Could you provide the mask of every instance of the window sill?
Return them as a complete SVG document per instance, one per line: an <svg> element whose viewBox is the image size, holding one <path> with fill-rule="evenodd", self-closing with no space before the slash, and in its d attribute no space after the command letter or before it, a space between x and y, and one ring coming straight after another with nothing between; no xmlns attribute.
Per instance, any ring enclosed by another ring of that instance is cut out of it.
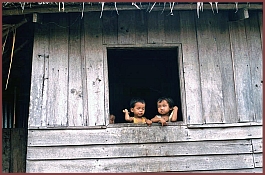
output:
<svg viewBox="0 0 265 175"><path fill-rule="evenodd" d="M149 127L147 124L142 124L126 123L114 123L116 124L111 124L107 125L107 128L114 128L129 127ZM184 124L184 126L188 125L186 124L182 121L179 121L175 122L169 122L168 121L167 126L183 126ZM163 126L159 123L152 123L152 125L150 127L157 126Z"/></svg>

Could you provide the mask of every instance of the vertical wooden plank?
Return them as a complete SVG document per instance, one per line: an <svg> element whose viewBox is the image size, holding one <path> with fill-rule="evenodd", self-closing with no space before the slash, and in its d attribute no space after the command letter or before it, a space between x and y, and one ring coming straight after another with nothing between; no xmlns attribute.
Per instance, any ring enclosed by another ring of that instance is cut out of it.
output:
<svg viewBox="0 0 265 175"><path fill-rule="evenodd" d="M49 69L49 77L48 90L49 92L47 104L48 104L47 115L47 126L68 126L67 113L68 86L68 45L69 31L68 24L69 26L68 19L68 15L64 14L59 14L57 15L53 15L53 18L51 18L50 29L50 43L49 48L50 46Z"/></svg>
<svg viewBox="0 0 265 175"><path fill-rule="evenodd" d="M260 139L254 139L250 140L252 141L253 153L262 153L263 151L263 139L262 138Z"/></svg>
<svg viewBox="0 0 265 175"><path fill-rule="evenodd" d="M181 101L182 107L181 105L182 118L184 123L187 123L187 110L186 106L187 102L186 101L185 84L184 74L183 59L182 60L183 56L183 51L182 46L183 45L179 44L178 51L178 59L179 73L180 89L180 95Z"/></svg>
<svg viewBox="0 0 265 175"><path fill-rule="evenodd" d="M135 38L136 38L135 40L136 44L147 44L147 16L145 11L141 10L142 11L136 11L135 14L135 36L136 34Z"/></svg>
<svg viewBox="0 0 265 175"><path fill-rule="evenodd" d="M48 37L48 42L46 47L48 48L46 50L45 48L44 59L44 71L43 88L42 92L43 96L42 101L41 107L42 105L41 118L41 126L47 126L47 106L48 92L48 88L49 70L49 37L49 27L48 29L47 27L45 32ZM50 18L50 14L43 19L44 24L45 23L48 23Z"/></svg>
<svg viewBox="0 0 265 175"><path fill-rule="evenodd" d="M164 14L160 14L162 13L159 11L152 11L147 15L148 25L148 43L154 44L159 43L164 43L165 41L164 21Z"/></svg>
<svg viewBox="0 0 265 175"><path fill-rule="evenodd" d="M216 43L217 47L217 58L219 61L219 66L221 73L222 88L223 98L223 108L224 112L223 121L225 123L234 123L238 122L237 108L236 103L235 89L233 69L233 65L231 55L231 50L229 36L228 16L228 12L222 11L221 11L217 14L215 14L217 23L215 29L212 30L212 32L215 32Z"/></svg>
<svg viewBox="0 0 265 175"><path fill-rule="evenodd" d="M11 129L4 128L6 129L2 129L2 173L10 173L11 165L11 143L10 136L11 138L10 131Z"/></svg>
<svg viewBox="0 0 265 175"><path fill-rule="evenodd" d="M254 12L250 12L250 18L246 20L245 19L246 33L247 41L248 53L250 60L251 83L251 87L250 87L252 92L251 96L253 104L253 108L255 117L255 119L258 123L262 121L262 93L263 85L262 80L263 80L262 76L263 71L262 60L262 48L261 37L259 29L258 18L258 14Z"/></svg>
<svg viewBox="0 0 265 175"><path fill-rule="evenodd" d="M104 13L102 17L103 29L102 27L103 37L103 44L117 44L117 40L118 36L117 37L118 31L118 17L116 11L104 11Z"/></svg>
<svg viewBox="0 0 265 175"><path fill-rule="evenodd" d="M100 14L99 12L91 12L85 14L84 18L85 40L85 45L86 51L85 49L86 64L87 86L87 93L88 115L89 119L88 124L90 126L101 125L105 125L104 110L104 82L103 71L104 65L103 67L102 35L102 31L98 29L102 28L102 20L103 19L99 18Z"/></svg>
<svg viewBox="0 0 265 175"><path fill-rule="evenodd" d="M104 112L105 124L108 125L109 123L110 108L109 101L110 97L109 88L109 84L108 67L108 63L107 52L107 48L105 47L102 49L103 53L103 71L104 83L105 81L104 86L104 105L105 103L104 107L106 108L104 108L105 114Z"/></svg>
<svg viewBox="0 0 265 175"><path fill-rule="evenodd" d="M74 23L74 25L70 25L69 34L69 86L68 97L69 95L68 106L68 116L69 126L84 126L85 120L84 121L83 110L83 98L82 83L82 79L81 75L82 73L81 52L80 46L81 44L80 32L81 26L80 15L78 14L74 14L70 16L70 24Z"/></svg>
<svg viewBox="0 0 265 175"><path fill-rule="evenodd" d="M121 44L135 44L135 11L121 11L119 12L118 21L118 43Z"/></svg>
<svg viewBox="0 0 265 175"><path fill-rule="evenodd" d="M45 99L43 99L43 96L45 96L45 92L44 88L47 86L43 85L47 82L46 76L47 78L45 63L49 56L49 25L46 25L36 24L35 27L34 42L33 49L32 68L31 77L30 98L28 126L29 128L32 126L45 126L46 124L46 115L42 112L43 108L41 107L45 107ZM46 18L44 18L44 22L46 22Z"/></svg>
<svg viewBox="0 0 265 175"><path fill-rule="evenodd" d="M187 119L187 123L192 124L202 124L202 110L201 91L200 78L199 73L200 73L199 69L198 52L196 36L196 31L194 18L196 13L192 11L184 11L180 13L180 20L181 28L180 37L182 45L183 53L183 66L185 86L187 114L186 113Z"/></svg>
<svg viewBox="0 0 265 175"><path fill-rule="evenodd" d="M88 98L87 86L87 82L86 65L86 51L85 38L84 21L83 19L82 21L80 30L81 34L81 45L80 49L81 53L81 67L82 67L81 71L82 89L83 106L83 110L84 126L87 126L88 124L88 102L87 98Z"/></svg>
<svg viewBox="0 0 265 175"><path fill-rule="evenodd" d="M263 49L263 12L258 12L258 17L259 23L260 33L262 46Z"/></svg>
<svg viewBox="0 0 265 175"><path fill-rule="evenodd" d="M11 129L11 157L12 167L11 172L18 173L22 173L26 171L26 148L27 142L26 138L27 138L26 132L26 128L15 128Z"/></svg>
<svg viewBox="0 0 265 175"><path fill-rule="evenodd" d="M217 22L216 16L213 16L212 11L206 11L201 14L200 18L197 18L196 22L197 26L198 49L200 69L201 83L202 97L203 115L203 119L205 123L223 123L224 111L222 88L221 74L219 61L217 56L217 52L216 35L214 31L217 26Z"/></svg>
<svg viewBox="0 0 265 175"><path fill-rule="evenodd" d="M235 87L237 108L237 112L239 117L239 121L241 122L254 121L253 103L251 100L251 89L252 91L251 85L250 62L248 52L247 40L246 35L244 21L237 21L235 22L230 22L229 24L230 38L232 53L232 57L234 68L233 66L234 71Z"/></svg>
<svg viewBox="0 0 265 175"><path fill-rule="evenodd" d="M175 11L174 10L173 15L166 15L165 18L165 43L180 43L180 18L179 11Z"/></svg>
<svg viewBox="0 0 265 175"><path fill-rule="evenodd" d="M261 153L257 153L259 154L253 154L254 160L254 164L255 168L258 167L263 167L263 154Z"/></svg>

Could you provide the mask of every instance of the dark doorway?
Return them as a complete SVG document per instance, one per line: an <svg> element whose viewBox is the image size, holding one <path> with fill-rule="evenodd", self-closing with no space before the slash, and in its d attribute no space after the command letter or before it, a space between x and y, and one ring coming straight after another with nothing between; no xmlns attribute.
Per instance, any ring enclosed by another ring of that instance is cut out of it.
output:
<svg viewBox="0 0 265 175"><path fill-rule="evenodd" d="M116 116L115 123L126 123L122 110L126 108L130 109L129 103L132 97L142 97L146 102L146 109L145 116L150 119L154 117L157 113L156 100L162 96L168 96L172 98L179 109L178 116L178 121L182 121L180 89L178 58L178 47L173 48L108 48L107 52L108 64L109 88L109 93L110 113Z"/></svg>
<svg viewBox="0 0 265 175"><path fill-rule="evenodd" d="M2 41L3 45L2 54L2 146L2 173L26 173L26 167L27 143L28 133L28 126L29 104L30 96L31 74L34 33L34 23L32 23L32 15L26 15L18 16L2 16Z"/></svg>

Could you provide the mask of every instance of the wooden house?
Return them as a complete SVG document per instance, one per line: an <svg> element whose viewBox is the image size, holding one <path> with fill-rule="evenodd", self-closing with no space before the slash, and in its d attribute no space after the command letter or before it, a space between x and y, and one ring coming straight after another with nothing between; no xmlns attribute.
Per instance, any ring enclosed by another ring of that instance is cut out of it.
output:
<svg viewBox="0 0 265 175"><path fill-rule="evenodd" d="M94 173L121 172L262 172L262 91L263 83L262 50L263 46L262 3L150 3L98 3L2 3L3 27L3 82L2 128L3 136L3 172L53 173L78 172ZM155 123L150 127L143 124L126 123L122 110L129 107L129 101L134 96L142 96L146 101L146 117L151 118L157 113L156 104L157 98L164 95L171 96L179 108L178 121L170 123L166 126ZM109 124L109 114L114 114L116 118L115 124Z"/></svg>

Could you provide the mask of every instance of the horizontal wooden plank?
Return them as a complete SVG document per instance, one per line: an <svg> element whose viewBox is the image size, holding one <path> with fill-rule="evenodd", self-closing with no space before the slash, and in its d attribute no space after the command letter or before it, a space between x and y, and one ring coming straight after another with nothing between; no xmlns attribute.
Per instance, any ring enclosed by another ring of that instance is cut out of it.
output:
<svg viewBox="0 0 265 175"><path fill-rule="evenodd" d="M109 128L105 129L83 130L38 130L30 130L28 136L28 146L36 146L69 145L75 145L98 144L108 144L131 143L137 143L160 142L169 142L177 140L184 140L187 134L186 127L180 126L167 126L169 127L156 126L150 127L146 126L144 127L137 127Z"/></svg>
<svg viewBox="0 0 265 175"><path fill-rule="evenodd" d="M192 140L221 140L228 139L226 140L233 139L239 139L258 138L262 138L262 126L254 126L246 127L248 126L244 126L242 127L237 127L221 128L217 128L201 129L203 128L197 129L190 129L188 130L189 136L187 139Z"/></svg>
<svg viewBox="0 0 265 175"><path fill-rule="evenodd" d="M105 158L132 157L138 157L169 156L192 155L201 155L224 154L235 154L252 153L252 145L250 140L232 140L230 141L215 141L193 142L162 143L144 144L133 144L111 145L91 145L77 146L39 147L28 147L27 154L27 160L37 160L70 159Z"/></svg>
<svg viewBox="0 0 265 175"><path fill-rule="evenodd" d="M142 143L152 143L167 142L190 141L215 140L247 139L256 138L262 138L262 126L251 126L224 128L193 129L189 129L185 126L153 126L149 127L145 126L143 127L134 127L112 128L101 129L85 130L29 130L28 135L28 146L38 146L73 145L103 144Z"/></svg>
<svg viewBox="0 0 265 175"><path fill-rule="evenodd" d="M252 139L253 148L253 152L255 153L259 153L263 152L263 139Z"/></svg>
<svg viewBox="0 0 265 175"><path fill-rule="evenodd" d="M262 173L263 171L263 169L261 168L251 168L249 169L238 169L224 170L220 170L204 171L190 171L187 173Z"/></svg>
<svg viewBox="0 0 265 175"><path fill-rule="evenodd" d="M87 173L104 172L113 172L111 173L120 172L157 172L180 171L205 170L218 170L233 169L250 168L254 168L253 159L252 154L241 154L239 155L220 155L198 156L190 156L168 157L141 158L130 158L108 159L95 159L73 160L58 160L36 161L27 160L27 173L32 173L36 172L41 173L43 172L48 173L78 173L83 172Z"/></svg>
<svg viewBox="0 0 265 175"><path fill-rule="evenodd" d="M254 161L255 167L263 167L263 158L262 153L257 153L259 154L254 154Z"/></svg>
<svg viewBox="0 0 265 175"><path fill-rule="evenodd" d="M213 128L220 127L218 128L231 127L247 126L262 126L262 123L258 122L247 122L245 123L231 123L215 124L188 124L188 128L190 129L195 128Z"/></svg>

